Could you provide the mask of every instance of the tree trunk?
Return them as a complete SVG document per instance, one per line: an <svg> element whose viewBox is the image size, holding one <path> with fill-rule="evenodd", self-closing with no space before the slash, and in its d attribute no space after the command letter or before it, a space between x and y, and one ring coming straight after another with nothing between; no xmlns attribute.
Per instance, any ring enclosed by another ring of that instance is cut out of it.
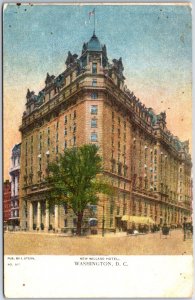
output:
<svg viewBox="0 0 195 300"><path fill-rule="evenodd" d="M78 213L77 230L77 235L80 236L81 236L81 232L82 222L83 216L83 212L82 212Z"/></svg>

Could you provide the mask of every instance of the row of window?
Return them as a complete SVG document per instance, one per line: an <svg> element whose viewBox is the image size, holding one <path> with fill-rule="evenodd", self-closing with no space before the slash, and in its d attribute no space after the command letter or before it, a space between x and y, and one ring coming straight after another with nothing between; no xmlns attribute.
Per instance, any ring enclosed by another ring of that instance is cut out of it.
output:
<svg viewBox="0 0 195 300"><path fill-rule="evenodd" d="M115 119L115 114L116 113L112 112L112 119L113 123ZM120 126L121 122L121 117L118 116L118 123ZM124 128L126 128L126 121L124 121Z"/></svg>
<svg viewBox="0 0 195 300"><path fill-rule="evenodd" d="M69 116L70 121L72 118L75 119L76 119L76 109L73 113L73 117L70 113ZM64 124L67 124L68 120L68 116L66 114L64 117Z"/></svg>
<svg viewBox="0 0 195 300"><path fill-rule="evenodd" d="M69 140L70 147L71 146L75 146L76 144L76 136L73 136L73 138ZM66 149L68 146L68 142L66 139L64 142L64 148ZM58 153L57 151L56 153Z"/></svg>
<svg viewBox="0 0 195 300"><path fill-rule="evenodd" d="M15 211L11 211L11 217L18 217L19 215L19 211L17 210L13 210Z"/></svg>
<svg viewBox="0 0 195 300"><path fill-rule="evenodd" d="M17 207L18 205L18 201L16 199L15 201L11 201L11 207Z"/></svg>
<svg viewBox="0 0 195 300"><path fill-rule="evenodd" d="M71 132L76 133L76 130L77 128L75 123L73 127L70 126L69 130L70 132L73 131ZM64 132L64 136L67 136L68 132L67 126L66 128L65 126Z"/></svg>

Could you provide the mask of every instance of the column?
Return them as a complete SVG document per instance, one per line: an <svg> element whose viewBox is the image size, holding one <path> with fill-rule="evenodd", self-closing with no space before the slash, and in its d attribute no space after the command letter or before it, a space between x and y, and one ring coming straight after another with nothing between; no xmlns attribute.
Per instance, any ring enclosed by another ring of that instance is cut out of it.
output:
<svg viewBox="0 0 195 300"><path fill-rule="evenodd" d="M41 221L41 208L40 201L38 201L37 206L37 229L40 229Z"/></svg>
<svg viewBox="0 0 195 300"><path fill-rule="evenodd" d="M55 205L55 209L54 213L55 215L55 219L54 223L55 225L54 224L55 228L56 232L59 228L58 221L59 223L58 214L58 205Z"/></svg>
<svg viewBox="0 0 195 300"><path fill-rule="evenodd" d="M29 230L33 230L33 205L31 201L29 204Z"/></svg>
<svg viewBox="0 0 195 300"><path fill-rule="evenodd" d="M45 215L45 230L47 231L49 228L49 210L48 201L46 200Z"/></svg>

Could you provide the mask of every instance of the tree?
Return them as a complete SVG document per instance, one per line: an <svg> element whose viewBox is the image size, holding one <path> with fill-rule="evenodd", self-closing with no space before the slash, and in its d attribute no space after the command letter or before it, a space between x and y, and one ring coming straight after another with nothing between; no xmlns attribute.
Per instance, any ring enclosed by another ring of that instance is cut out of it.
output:
<svg viewBox="0 0 195 300"><path fill-rule="evenodd" d="M98 194L101 193L111 195L113 191L111 186L102 174L103 170L102 165L102 159L98 153L98 146L91 144L75 148L66 149L63 154L60 155L58 162L49 163L48 170L49 174L47 179L50 190L49 195L50 203L61 204L65 204L72 209L77 218L77 234L81 236L81 229L84 212L87 208L89 204L94 205L98 204Z"/></svg>

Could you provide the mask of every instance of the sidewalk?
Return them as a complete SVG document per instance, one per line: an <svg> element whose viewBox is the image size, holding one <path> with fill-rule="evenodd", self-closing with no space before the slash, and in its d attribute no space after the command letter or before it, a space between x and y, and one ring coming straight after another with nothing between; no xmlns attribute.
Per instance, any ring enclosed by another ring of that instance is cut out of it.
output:
<svg viewBox="0 0 195 300"><path fill-rule="evenodd" d="M4 255L15 255L192 255L193 251L193 242L191 238L184 241L184 236L182 230L173 230L169 236L161 236L160 232L150 233L143 235L128 235L124 232L110 233L105 233L103 238L101 234L78 237L79 236L68 236L64 234L26 232L4 233Z"/></svg>

